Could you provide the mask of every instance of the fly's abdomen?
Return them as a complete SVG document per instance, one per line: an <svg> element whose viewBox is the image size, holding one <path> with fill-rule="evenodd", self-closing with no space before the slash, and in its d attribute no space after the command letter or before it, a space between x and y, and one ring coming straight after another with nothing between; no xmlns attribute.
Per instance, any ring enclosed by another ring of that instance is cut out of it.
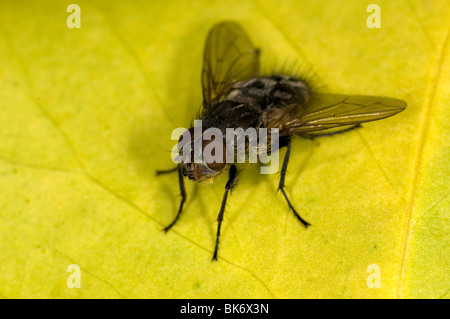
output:
<svg viewBox="0 0 450 319"><path fill-rule="evenodd" d="M244 130L251 127L257 129L264 126L264 114L270 112L282 112L287 107L303 108L310 101L310 90L306 83L298 79L283 75L275 75L267 77L254 78L246 82L242 81L235 83L228 93L221 101L213 102L213 106L208 109L202 117L203 123L206 127L214 127L218 128L224 132L226 128L243 128Z"/></svg>
<svg viewBox="0 0 450 319"><path fill-rule="evenodd" d="M254 107L263 111L267 111L273 108L282 108L286 106L294 104L301 107L308 103L310 96L310 89L305 82L302 81L289 76L281 75L274 75L267 77L255 78L244 83L240 82L236 83L230 92L226 97L225 100L236 102L240 104L245 104Z"/></svg>

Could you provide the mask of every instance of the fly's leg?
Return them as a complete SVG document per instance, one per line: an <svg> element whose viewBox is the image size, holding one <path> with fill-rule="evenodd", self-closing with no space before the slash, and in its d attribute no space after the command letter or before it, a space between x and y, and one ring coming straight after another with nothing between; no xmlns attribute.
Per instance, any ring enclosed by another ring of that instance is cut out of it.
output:
<svg viewBox="0 0 450 319"><path fill-rule="evenodd" d="M310 226L310 224L303 219L296 211L294 207L292 205L285 191L285 177L289 160L291 148L291 141L289 138L286 142L286 144L287 150L285 155L281 172L280 180L278 188L282 193L289 207L293 212L297 219L306 227Z"/></svg>
<svg viewBox="0 0 450 319"><path fill-rule="evenodd" d="M169 171L164 171L168 173L169 173L178 169L178 175L180 191L181 200L178 212L175 218L168 226L163 229L166 233L171 227L175 225L180 216L182 211L183 205L186 199L186 193L184 184L184 180L183 173L181 165L178 165L176 169L173 169Z"/></svg>
<svg viewBox="0 0 450 319"><path fill-rule="evenodd" d="M175 167L171 169L165 170L157 170L156 172L156 176L158 176L174 172L178 170L178 166Z"/></svg>
<svg viewBox="0 0 450 319"><path fill-rule="evenodd" d="M333 132L326 133L310 134L314 138L327 136L331 136L351 131L355 129L363 127L360 125L362 124L357 124L349 127L344 128Z"/></svg>
<svg viewBox="0 0 450 319"><path fill-rule="evenodd" d="M300 133L296 135L300 135L298 136L308 139L312 141L314 141L317 136L317 135L305 133Z"/></svg>
<svg viewBox="0 0 450 319"><path fill-rule="evenodd" d="M221 228L222 223L228 195L229 190L230 191L236 186L237 182L237 170L236 168L233 164L230 168L229 174L229 178L227 182L225 187L225 191L220 211L217 218L218 226L217 230L215 248L212 260L217 260L217 257L219 245L219 240Z"/></svg>
<svg viewBox="0 0 450 319"><path fill-rule="evenodd" d="M344 133L362 127L361 124L357 124L349 127L332 132L326 133L301 133L295 134L299 136L310 140L313 141L317 138L328 136L332 136L338 134Z"/></svg>
<svg viewBox="0 0 450 319"><path fill-rule="evenodd" d="M316 137L331 136L338 134L347 132L351 131L355 129L361 128L363 126L360 124L356 124L349 127L344 127L344 128L333 132L327 133L317 134Z"/></svg>

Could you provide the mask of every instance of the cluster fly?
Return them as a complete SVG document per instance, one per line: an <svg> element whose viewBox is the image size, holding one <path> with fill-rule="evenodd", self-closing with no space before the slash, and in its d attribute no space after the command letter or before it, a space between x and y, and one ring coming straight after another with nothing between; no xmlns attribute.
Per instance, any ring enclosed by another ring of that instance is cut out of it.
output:
<svg viewBox="0 0 450 319"><path fill-rule="evenodd" d="M260 75L260 51L252 45L250 38L238 23L227 21L215 25L208 34L204 51L202 74L203 106L198 114L198 119L202 121L203 127L200 134L209 128L219 128L224 134L227 128L254 128L278 129L278 148L287 147L282 166L278 188L296 218L307 228L310 224L302 218L293 206L285 191L285 178L291 151L291 137L295 135L311 138L325 130L333 129L331 135L357 126L361 123L378 120L395 115L407 107L404 101L392 98L371 96L314 93L310 86L300 78L283 74ZM238 171L235 164L217 160L194 162L181 160L177 167L164 171L157 171L157 175L177 171L181 196L181 200L177 214L171 223L163 229L167 231L173 227L181 215L186 198L184 183L184 175L194 181L210 180L227 169L229 175L217 220L218 224L213 259L217 260L221 227L228 194L237 184ZM194 152L194 140L196 136L192 136L188 143L188 152ZM209 142L204 140L199 149L204 150ZM192 127L188 131L192 134L196 128Z"/></svg>

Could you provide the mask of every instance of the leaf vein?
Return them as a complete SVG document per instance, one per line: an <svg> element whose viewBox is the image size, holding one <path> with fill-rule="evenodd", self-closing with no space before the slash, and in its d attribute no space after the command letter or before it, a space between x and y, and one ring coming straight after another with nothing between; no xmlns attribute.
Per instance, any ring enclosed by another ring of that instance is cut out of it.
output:
<svg viewBox="0 0 450 319"><path fill-rule="evenodd" d="M442 45L439 51L436 68L429 96L429 101L425 110L424 122L421 130L418 150L413 172L414 175L412 183L411 195L407 209L406 216L405 234L403 240L403 246L397 285L396 290L396 297L401 299L403 292L403 287L407 260L409 255L409 251L412 238L413 214L414 207L416 200L420 178L420 174L419 172L422 166L424 158L423 157L424 149L430 133L430 125L433 112L436 102L437 89L442 75L441 69L445 59L445 54L450 38L450 28L448 28Z"/></svg>

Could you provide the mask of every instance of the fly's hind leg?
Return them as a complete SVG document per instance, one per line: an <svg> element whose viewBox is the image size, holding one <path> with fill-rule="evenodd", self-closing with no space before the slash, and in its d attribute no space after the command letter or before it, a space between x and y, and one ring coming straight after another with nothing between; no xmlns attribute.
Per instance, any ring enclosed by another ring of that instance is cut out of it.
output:
<svg viewBox="0 0 450 319"><path fill-rule="evenodd" d="M344 127L334 131L326 132L329 130L325 130L325 132L319 133L312 133L308 134L308 133L303 134L299 134L300 136L310 138L308 139L313 139L318 137L331 136L351 131L362 127L361 124L355 124L357 125L344 126Z"/></svg>
<svg viewBox="0 0 450 319"><path fill-rule="evenodd" d="M291 148L291 140L289 139L285 141L285 145L287 148L286 154L285 155L281 172L280 180L278 188L279 191L281 191L289 207L292 211L297 219L306 227L310 226L311 225L300 216L292 205L285 191L285 177L289 160Z"/></svg>

